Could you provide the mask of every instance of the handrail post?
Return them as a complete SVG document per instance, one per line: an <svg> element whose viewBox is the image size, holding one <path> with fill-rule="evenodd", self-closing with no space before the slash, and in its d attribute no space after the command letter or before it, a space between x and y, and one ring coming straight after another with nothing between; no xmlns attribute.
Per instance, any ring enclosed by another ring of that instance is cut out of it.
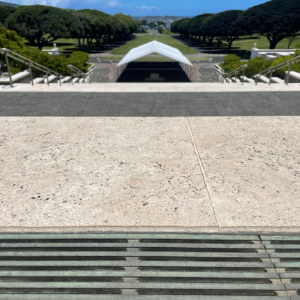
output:
<svg viewBox="0 0 300 300"><path fill-rule="evenodd" d="M292 64L290 61L289 66L288 73L286 79L286 85L288 85L289 81L290 74L291 70L291 66Z"/></svg>
<svg viewBox="0 0 300 300"><path fill-rule="evenodd" d="M74 85L73 78L73 71L74 70L70 69L71 77L71 81L72 85Z"/></svg>
<svg viewBox="0 0 300 300"><path fill-rule="evenodd" d="M270 71L269 84L270 86L271 84L271 80L273 71L271 69Z"/></svg>
<svg viewBox="0 0 300 300"><path fill-rule="evenodd" d="M235 72L235 82L237 85L237 72Z"/></svg>
<svg viewBox="0 0 300 300"><path fill-rule="evenodd" d="M244 83L245 71L245 67L243 67L243 73L242 82L242 86Z"/></svg>
<svg viewBox="0 0 300 300"><path fill-rule="evenodd" d="M49 73L50 72L46 71L46 75L48 87L49 85L49 75L48 77Z"/></svg>
<svg viewBox="0 0 300 300"><path fill-rule="evenodd" d="M255 77L256 82L256 86L258 82L258 76Z"/></svg>
<svg viewBox="0 0 300 300"><path fill-rule="evenodd" d="M61 77L59 75L58 77L60 85L61 87Z"/></svg>
<svg viewBox="0 0 300 300"><path fill-rule="evenodd" d="M34 86L33 78L32 71L32 65L33 64L29 63L30 78L31 80L32 86Z"/></svg>
<svg viewBox="0 0 300 300"><path fill-rule="evenodd" d="M7 52L5 52L5 57L7 70L9 75L10 83L11 87L13 87L12 79L10 70L8 56L7 57Z"/></svg>

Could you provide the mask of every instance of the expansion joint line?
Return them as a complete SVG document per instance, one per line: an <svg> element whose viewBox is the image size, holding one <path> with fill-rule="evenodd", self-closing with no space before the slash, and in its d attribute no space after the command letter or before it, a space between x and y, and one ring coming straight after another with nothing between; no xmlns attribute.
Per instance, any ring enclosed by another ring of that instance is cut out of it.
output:
<svg viewBox="0 0 300 300"><path fill-rule="evenodd" d="M213 201L212 196L208 183L207 179L202 162L198 151L190 125L187 117L185 117L187 126L191 137L192 142L197 158L201 171L204 181L209 197L211 204L213 208L214 215L218 224L218 225L221 229L222 226L218 216L217 210Z"/></svg>

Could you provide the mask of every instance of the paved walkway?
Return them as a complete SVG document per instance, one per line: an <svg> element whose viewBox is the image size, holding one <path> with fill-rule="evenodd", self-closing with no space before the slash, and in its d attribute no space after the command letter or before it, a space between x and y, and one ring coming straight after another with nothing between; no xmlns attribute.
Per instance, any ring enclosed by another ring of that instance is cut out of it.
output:
<svg viewBox="0 0 300 300"><path fill-rule="evenodd" d="M125 231L248 232L299 232L300 226L300 150L300 117L298 93L181 93L22 93L1 93L0 144L1 153L0 166L0 231L82 231L121 230Z"/></svg>

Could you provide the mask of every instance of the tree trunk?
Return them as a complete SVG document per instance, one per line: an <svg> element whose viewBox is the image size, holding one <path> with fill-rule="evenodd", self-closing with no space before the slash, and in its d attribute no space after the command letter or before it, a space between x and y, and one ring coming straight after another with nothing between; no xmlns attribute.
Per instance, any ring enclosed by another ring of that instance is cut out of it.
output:
<svg viewBox="0 0 300 300"><path fill-rule="evenodd" d="M38 49L42 50L43 46L43 39L38 39L37 41L38 45Z"/></svg>
<svg viewBox="0 0 300 300"><path fill-rule="evenodd" d="M209 40L208 45L211 46L212 46L213 42L213 37L209 37L211 38L208 38L208 42Z"/></svg>
<svg viewBox="0 0 300 300"><path fill-rule="evenodd" d="M269 49L275 49L279 41L274 39L271 41L270 40L270 44Z"/></svg>
<svg viewBox="0 0 300 300"><path fill-rule="evenodd" d="M233 41L231 38L228 42L228 50L227 48L228 52L229 53L230 53L233 42Z"/></svg>
<svg viewBox="0 0 300 300"><path fill-rule="evenodd" d="M82 49L81 39L79 38L78 37L77 41L80 52Z"/></svg>
<svg viewBox="0 0 300 300"><path fill-rule="evenodd" d="M207 43L206 42L206 38L208 37L204 36L203 37L203 44Z"/></svg>

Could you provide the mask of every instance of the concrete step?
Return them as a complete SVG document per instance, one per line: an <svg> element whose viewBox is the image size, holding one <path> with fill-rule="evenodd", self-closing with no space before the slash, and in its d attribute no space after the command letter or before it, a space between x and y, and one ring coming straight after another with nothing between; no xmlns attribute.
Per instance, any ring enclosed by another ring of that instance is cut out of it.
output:
<svg viewBox="0 0 300 300"><path fill-rule="evenodd" d="M12 82L14 82L20 79L29 75L30 74L29 72L25 70L25 71L20 72L16 74L12 75ZM10 83L10 81L9 77L3 77L0 79L0 83Z"/></svg>
<svg viewBox="0 0 300 300"><path fill-rule="evenodd" d="M35 78L33 81L34 84L44 83L44 78Z"/></svg>
<svg viewBox="0 0 300 300"><path fill-rule="evenodd" d="M284 83L284 80L281 79L277 77L272 77L271 80L272 82L279 83Z"/></svg>
<svg viewBox="0 0 300 300"><path fill-rule="evenodd" d="M78 82L78 77L74 78L72 82L74 83Z"/></svg>
<svg viewBox="0 0 300 300"><path fill-rule="evenodd" d="M241 76L241 78L245 81L243 82L255 83L255 81L251 78L249 78L245 76Z"/></svg>
<svg viewBox="0 0 300 300"><path fill-rule="evenodd" d="M269 83L269 78L266 78L268 77L261 75L263 76L258 76L258 81L266 83Z"/></svg>
<svg viewBox="0 0 300 300"><path fill-rule="evenodd" d="M79 83L83 83L84 82L84 78L80 78L82 79L79 79Z"/></svg>
<svg viewBox="0 0 300 300"><path fill-rule="evenodd" d="M50 82L56 79L56 76L55 75L51 75L48 77L49 78L49 82ZM44 79L44 83L47 84L47 78L45 78Z"/></svg>
<svg viewBox="0 0 300 300"><path fill-rule="evenodd" d="M300 73L293 71L291 71L290 74L290 76L300 80Z"/></svg>
<svg viewBox="0 0 300 300"><path fill-rule="evenodd" d="M237 83L241 83L241 82L237 77L237 79L234 77L231 78L232 81Z"/></svg>
<svg viewBox="0 0 300 300"><path fill-rule="evenodd" d="M71 76L68 76L64 77L62 80L61 78L61 83L65 83L71 80Z"/></svg>

